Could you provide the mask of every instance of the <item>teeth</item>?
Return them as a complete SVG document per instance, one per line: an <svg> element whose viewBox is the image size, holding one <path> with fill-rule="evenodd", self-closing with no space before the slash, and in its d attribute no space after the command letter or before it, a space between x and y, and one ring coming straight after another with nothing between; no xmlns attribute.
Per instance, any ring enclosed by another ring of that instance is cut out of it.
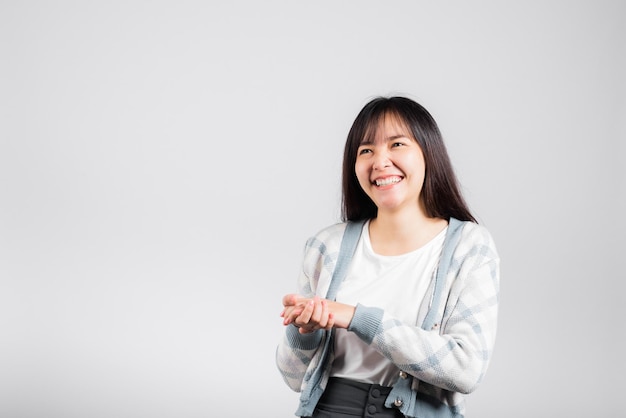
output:
<svg viewBox="0 0 626 418"><path fill-rule="evenodd" d="M378 186L384 186L397 183L402 179L399 177L391 177L389 178L383 179L379 179L375 180L375 184Z"/></svg>

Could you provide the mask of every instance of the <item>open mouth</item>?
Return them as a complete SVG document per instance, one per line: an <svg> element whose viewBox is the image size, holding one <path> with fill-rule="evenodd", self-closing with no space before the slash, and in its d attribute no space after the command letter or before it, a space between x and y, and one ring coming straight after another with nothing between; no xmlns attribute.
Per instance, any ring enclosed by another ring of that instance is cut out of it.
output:
<svg viewBox="0 0 626 418"><path fill-rule="evenodd" d="M403 177L395 176L391 176L393 177L389 177L381 179L377 179L373 182L375 185L380 187L395 184L401 181Z"/></svg>

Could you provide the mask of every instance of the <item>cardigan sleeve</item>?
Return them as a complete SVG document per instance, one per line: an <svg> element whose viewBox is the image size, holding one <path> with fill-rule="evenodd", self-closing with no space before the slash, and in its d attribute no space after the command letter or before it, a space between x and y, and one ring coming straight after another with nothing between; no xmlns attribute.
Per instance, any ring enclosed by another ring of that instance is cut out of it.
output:
<svg viewBox="0 0 626 418"><path fill-rule="evenodd" d="M303 382L306 372L317 350L321 344L323 331L319 330L313 333L307 334L300 334L298 328L292 324L285 327L285 331L276 351L276 362L278 369L288 386L293 390L298 392L302 390ZM312 296L315 288L316 280L312 279L303 268L298 280L297 293L306 296Z"/></svg>
<svg viewBox="0 0 626 418"><path fill-rule="evenodd" d="M497 321L499 282L499 259L492 239L485 229L474 224L465 230L455 252L447 279L448 299L440 321L431 329L426 330L400 321L378 308L358 305L348 330L353 332L372 347L388 358L401 369L422 381L453 392L468 393L473 391L479 384L487 368L494 344Z"/></svg>
<svg viewBox="0 0 626 418"><path fill-rule="evenodd" d="M341 238L346 224L336 224L321 231L306 241L302 265L302 269L297 282L297 293L306 297L317 295L324 297L330 283L336 260ZM285 326L285 331L278 345L276 352L276 362L278 369L288 386L293 390L299 392L304 388L307 374L316 367L319 360L316 355L323 343L326 335L324 329L308 334L300 334L298 329L293 325Z"/></svg>

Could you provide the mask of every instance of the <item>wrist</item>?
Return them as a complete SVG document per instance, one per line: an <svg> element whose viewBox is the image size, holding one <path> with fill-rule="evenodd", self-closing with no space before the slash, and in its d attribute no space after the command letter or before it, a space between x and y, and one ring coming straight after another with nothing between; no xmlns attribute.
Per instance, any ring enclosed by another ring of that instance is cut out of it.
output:
<svg viewBox="0 0 626 418"><path fill-rule="evenodd" d="M355 312L355 307L350 305L345 304L333 301L332 300L329 304L330 311L333 313L334 319L334 328L340 328L347 329L351 322Z"/></svg>

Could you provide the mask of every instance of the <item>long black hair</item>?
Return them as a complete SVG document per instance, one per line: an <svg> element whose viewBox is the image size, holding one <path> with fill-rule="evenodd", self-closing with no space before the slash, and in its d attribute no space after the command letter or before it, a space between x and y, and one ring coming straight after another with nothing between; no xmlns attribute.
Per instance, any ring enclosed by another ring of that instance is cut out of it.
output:
<svg viewBox="0 0 626 418"><path fill-rule="evenodd" d="M342 189L342 217L344 221L370 219L377 217L377 207L362 189L356 176L355 169L358 148L363 142L375 134L380 124L386 116L394 117L407 128L421 148L425 162L425 177L421 195L427 216L449 220L451 216L463 221L477 222L471 213L462 195L440 131L433 117L424 107L412 100L404 97L377 97L366 104L357 116L349 132L344 149Z"/></svg>

